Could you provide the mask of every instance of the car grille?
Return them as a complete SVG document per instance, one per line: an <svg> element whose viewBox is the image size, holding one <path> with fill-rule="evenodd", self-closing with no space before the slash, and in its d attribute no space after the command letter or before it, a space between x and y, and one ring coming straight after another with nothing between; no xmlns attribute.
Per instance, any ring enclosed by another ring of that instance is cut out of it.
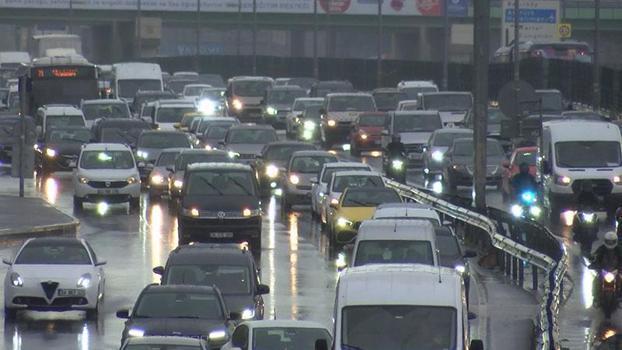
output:
<svg viewBox="0 0 622 350"><path fill-rule="evenodd" d="M582 184L587 181L592 183L593 190L595 194L603 196L605 195L609 195L613 189L613 185L610 180L606 179L584 179L578 180L573 181L572 185L572 189L575 194L580 193L582 188Z"/></svg>
<svg viewBox="0 0 622 350"><path fill-rule="evenodd" d="M94 188L122 188L128 185L127 181L90 181L89 180L88 185Z"/></svg>
<svg viewBox="0 0 622 350"><path fill-rule="evenodd" d="M495 174L498 170L498 166L487 166L486 169L486 175L489 176ZM474 170L472 166L467 166L466 168L469 174L472 175L473 175Z"/></svg>
<svg viewBox="0 0 622 350"><path fill-rule="evenodd" d="M200 217L205 218L220 218L224 219L237 218L243 218L242 212L238 211L200 211Z"/></svg>
<svg viewBox="0 0 622 350"><path fill-rule="evenodd" d="M88 304L87 298L81 297L58 297L53 300L49 305L44 298L36 297L16 297L12 300L14 304L25 305L32 307L69 307L73 305L84 305Z"/></svg>
<svg viewBox="0 0 622 350"><path fill-rule="evenodd" d="M58 282L53 282L50 281L46 282L41 282L41 284L42 288L48 299L52 299L57 289L59 284Z"/></svg>
<svg viewBox="0 0 622 350"><path fill-rule="evenodd" d="M424 144L409 144L404 146L407 153L423 153Z"/></svg>

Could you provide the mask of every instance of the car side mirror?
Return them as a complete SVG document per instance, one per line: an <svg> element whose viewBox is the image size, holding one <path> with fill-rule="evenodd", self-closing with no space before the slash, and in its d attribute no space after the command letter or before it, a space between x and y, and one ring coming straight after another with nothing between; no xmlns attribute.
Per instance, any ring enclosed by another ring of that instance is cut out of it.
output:
<svg viewBox="0 0 622 350"><path fill-rule="evenodd" d="M3 263L7 265L11 265L13 264L11 259L7 258L3 258L2 261Z"/></svg>
<svg viewBox="0 0 622 350"><path fill-rule="evenodd" d="M174 167L170 166L168 166L167 165L166 170L172 173L176 172L175 171Z"/></svg>
<svg viewBox="0 0 622 350"><path fill-rule="evenodd" d="M125 319L129 319L129 309L121 309L116 312L116 317L118 318Z"/></svg>
<svg viewBox="0 0 622 350"><path fill-rule="evenodd" d="M164 272L164 267L162 266L157 266L152 269L152 272L158 275L163 276Z"/></svg>
<svg viewBox="0 0 622 350"><path fill-rule="evenodd" d="M229 316L229 320L237 321L242 319L241 314L242 313L236 312L230 312Z"/></svg>
<svg viewBox="0 0 622 350"><path fill-rule="evenodd" d="M317 339L315 342L314 350L328 350L328 344L326 339Z"/></svg>
<svg viewBox="0 0 622 350"><path fill-rule="evenodd" d="M468 250L464 253L463 257L466 258L473 258L477 257L477 253L476 252L471 250Z"/></svg>
<svg viewBox="0 0 622 350"><path fill-rule="evenodd" d="M484 350L484 345L482 340L471 340L470 345L470 350Z"/></svg>
<svg viewBox="0 0 622 350"><path fill-rule="evenodd" d="M100 260L96 262L95 265L96 266L103 266L107 264L107 261L105 260Z"/></svg>
<svg viewBox="0 0 622 350"><path fill-rule="evenodd" d="M262 295L268 294L270 293L270 289L269 286L263 284L259 284L257 287L257 294Z"/></svg>
<svg viewBox="0 0 622 350"><path fill-rule="evenodd" d="M504 168L508 168L510 167L510 163L509 160L505 159L506 160L503 160L501 164Z"/></svg>

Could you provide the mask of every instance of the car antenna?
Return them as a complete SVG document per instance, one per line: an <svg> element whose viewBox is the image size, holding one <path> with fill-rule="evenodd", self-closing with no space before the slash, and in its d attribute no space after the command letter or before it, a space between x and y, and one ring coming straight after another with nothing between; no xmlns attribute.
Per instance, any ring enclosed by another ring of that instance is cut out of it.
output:
<svg viewBox="0 0 622 350"><path fill-rule="evenodd" d="M440 263L438 263L438 283L442 283L442 280L441 267ZM437 259L438 259L440 252L440 250L438 249L436 249Z"/></svg>

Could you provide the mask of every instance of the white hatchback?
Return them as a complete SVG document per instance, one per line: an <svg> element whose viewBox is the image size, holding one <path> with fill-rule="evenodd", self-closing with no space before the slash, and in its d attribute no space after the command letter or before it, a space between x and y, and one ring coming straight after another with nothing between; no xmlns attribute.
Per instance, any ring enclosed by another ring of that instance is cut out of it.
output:
<svg viewBox="0 0 622 350"><path fill-rule="evenodd" d="M116 203L129 202L131 211L139 209L141 184L139 172L132 151L129 146L118 144L88 144L82 148L79 159L73 174L74 196L73 201L75 210L80 211L84 202L98 203L96 202Z"/></svg>
<svg viewBox="0 0 622 350"><path fill-rule="evenodd" d="M309 321L289 320L262 320L260 321L250 321L244 322L238 325L233 333L231 340L222 346L220 350L261 349L314 349L316 340L324 340L329 345L332 340L329 330L319 323Z"/></svg>

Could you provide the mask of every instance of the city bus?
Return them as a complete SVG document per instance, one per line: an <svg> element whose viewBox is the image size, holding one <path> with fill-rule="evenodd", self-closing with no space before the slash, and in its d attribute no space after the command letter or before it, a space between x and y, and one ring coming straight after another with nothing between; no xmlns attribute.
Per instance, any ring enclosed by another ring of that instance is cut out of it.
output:
<svg viewBox="0 0 622 350"><path fill-rule="evenodd" d="M531 58L536 58L553 59L569 61L575 61L587 63L592 63L593 50L587 43L575 41L547 42L534 42L528 41L526 42L519 42L519 55L520 59ZM493 62L498 63L513 62L513 42L508 45L497 50L494 55Z"/></svg>

